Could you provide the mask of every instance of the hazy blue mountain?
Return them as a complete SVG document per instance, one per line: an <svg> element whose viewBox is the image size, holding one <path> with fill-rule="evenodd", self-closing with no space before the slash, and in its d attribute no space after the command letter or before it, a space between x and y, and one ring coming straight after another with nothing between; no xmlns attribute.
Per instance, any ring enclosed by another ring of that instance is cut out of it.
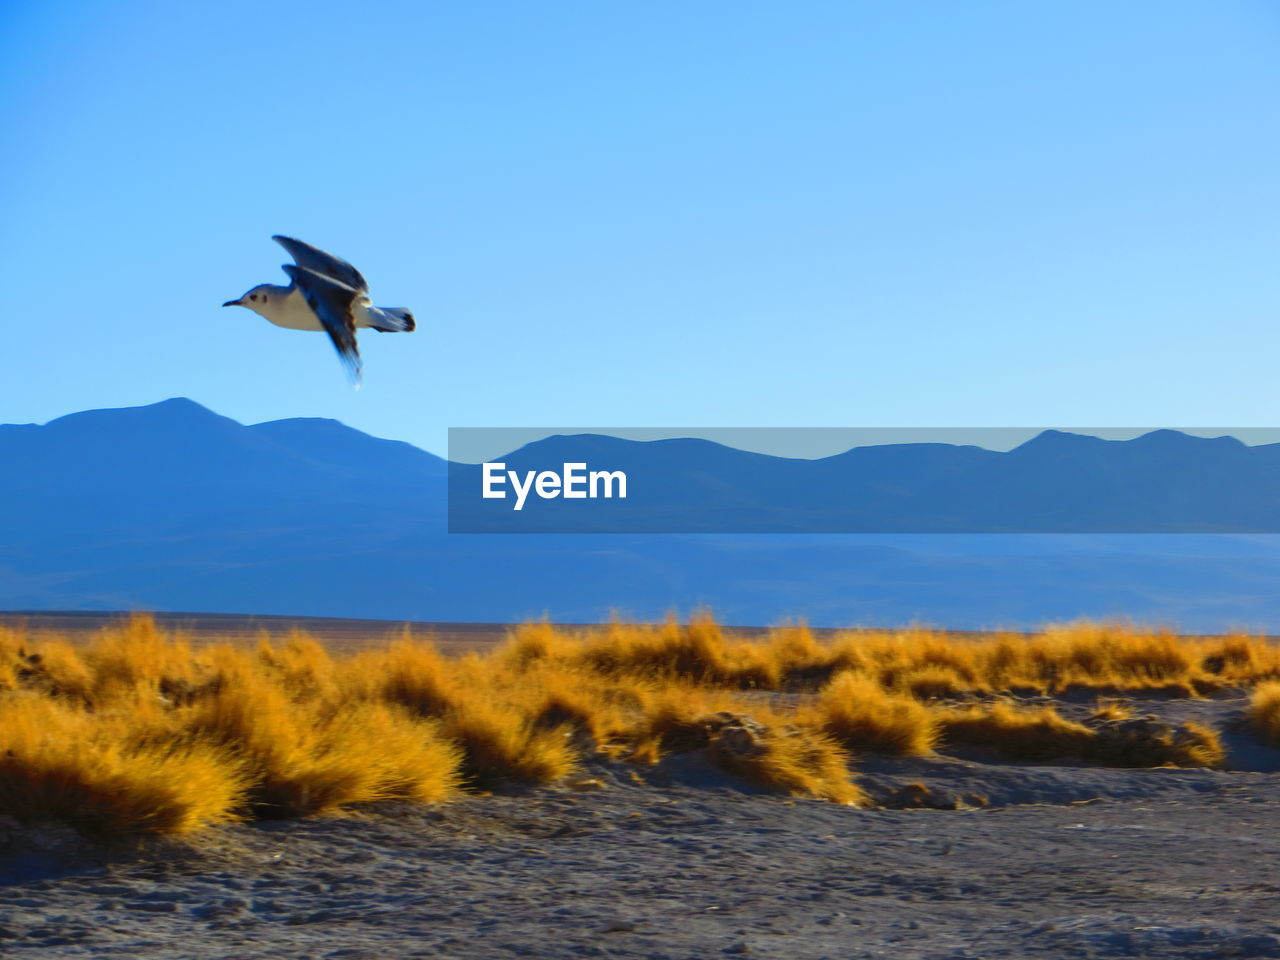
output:
<svg viewBox="0 0 1280 960"><path fill-rule="evenodd" d="M561 620L597 620L613 610L646 618L707 603L729 622L758 623L803 616L820 625L899 623L914 619L960 627L1024 625L1085 615L1161 620L1189 629L1280 628L1280 547L1272 536L682 535L450 535L445 532L446 463L410 445L370 437L333 421L307 419L243 426L184 399L144 407L82 412L45 425L0 426L0 609L150 609L444 620L506 620L546 614ZM979 490L996 463L1014 466L1022 483L1044 489L1061 478L1061 460L1079 446L1120 453L1131 460L1100 462L1092 483L1177 470L1195 471L1195 483L1228 485L1245 469L1268 476L1250 457L1275 451L1160 432L1115 448L1091 438L1046 433L1010 454L930 445L855 450L817 463L826 484L861 482L860 494L911 500L884 477L893 469L945 488L965 478ZM566 443L589 462L615 449L635 458L669 453L668 494L700 482L735 509L752 510L785 488L797 463L693 440L629 446L609 438L559 438L542 441L559 456ZM749 490L727 491L717 478L743 471L752 478ZM1270 506L1261 499L1231 507L1250 517ZM1074 487L1060 491L1064 505L1083 496Z"/></svg>
<svg viewBox="0 0 1280 960"><path fill-rule="evenodd" d="M311 522L315 506L349 503L378 511L387 500L413 493L412 510L424 488L437 498L444 494L444 461L405 443L376 439L329 420L288 420L246 427L182 398L148 406L74 414L40 426L0 426L0 459L14 467L0 475L0 496L25 508L0 515L0 528L8 540L14 532L29 528L41 537L60 534L63 527L78 536L96 529L136 528L138 524L201 523L300 512ZM386 491L386 498L368 496L374 490Z"/></svg>

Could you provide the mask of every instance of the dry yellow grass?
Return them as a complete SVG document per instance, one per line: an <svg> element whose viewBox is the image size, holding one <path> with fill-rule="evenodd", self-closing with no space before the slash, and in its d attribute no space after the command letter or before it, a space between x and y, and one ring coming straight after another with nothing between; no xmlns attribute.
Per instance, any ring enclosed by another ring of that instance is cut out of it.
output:
<svg viewBox="0 0 1280 960"><path fill-rule="evenodd" d="M386 652L369 652L358 655L350 661L350 681L361 688L363 697L381 699L398 704L421 716L440 717L449 709L456 695L455 669L431 644L415 643L406 638L393 645Z"/></svg>
<svg viewBox="0 0 1280 960"><path fill-rule="evenodd" d="M834 740L810 728L788 725L783 717L765 712L763 722L753 720L749 722L737 717L722 717L724 724L708 723L710 737L707 747L709 757L718 766L772 790L821 798L848 805L863 805L868 798L849 778L849 757Z"/></svg>
<svg viewBox="0 0 1280 960"><path fill-rule="evenodd" d="M1226 760L1226 751L1217 732L1197 723L1189 722L1176 727L1158 724L1121 725L1117 728L1104 727L1099 730L1091 753L1084 759L1104 765L1122 767L1143 767L1164 766L1220 768Z"/></svg>
<svg viewBox="0 0 1280 960"><path fill-rule="evenodd" d="M254 814L269 817L294 816L336 811L348 805L389 799L436 800L445 798L458 782L458 750L436 725L418 720L397 708L381 703L290 700L283 689L262 677L246 677L177 714L182 740L218 745L241 762L253 778L248 800Z"/></svg>
<svg viewBox="0 0 1280 960"><path fill-rule="evenodd" d="M938 716L942 736L947 743L972 745L987 748L1008 759L1030 761L1066 758L1081 758L1086 754L1095 732L1085 725L1065 719L1050 707L1017 708L1002 701L989 705L941 711Z"/></svg>
<svg viewBox="0 0 1280 960"><path fill-rule="evenodd" d="M614 714L617 722L609 738L615 752L636 763L656 763L664 754L703 751L711 764L775 791L857 805L866 802L865 793L850 779L849 756L835 739L797 714L786 713L759 702L746 706L727 693L678 682L659 684L635 683L627 693L639 707L629 724L623 718L626 714Z"/></svg>
<svg viewBox="0 0 1280 960"><path fill-rule="evenodd" d="M1250 726L1262 741L1271 746L1280 747L1280 682L1270 682L1258 686L1253 692L1247 714L1247 719Z"/></svg>
<svg viewBox="0 0 1280 960"><path fill-rule="evenodd" d="M1055 694L1075 688L1103 692L1160 692L1193 695L1280 678L1280 647L1264 638L1241 635L1205 638L1180 637L1167 631L1118 624L1078 623L1053 627L1033 636L994 635L961 637L924 629L842 634L829 643L819 643L804 625L775 629L761 641L729 637L705 615L684 626L673 621L657 625L616 624L574 635L542 622L517 628L501 655L513 663L558 663L583 668L601 675L672 679L746 689L787 690L817 689L841 671L869 676L881 686L923 697L944 697L964 693L1034 692Z"/></svg>
<svg viewBox="0 0 1280 960"><path fill-rule="evenodd" d="M445 735L460 745L462 750L464 775L469 783L482 787L491 787L504 780L538 783L553 782L571 773L578 766L578 755L570 739L570 730L567 725L548 728L538 726L532 717L518 708L488 699L482 694L475 694L460 702L445 713L442 724Z"/></svg>
<svg viewBox="0 0 1280 960"><path fill-rule="evenodd" d="M1064 718L1051 707L1020 708L1004 702L940 711L938 719L945 742L983 747L1011 760L1038 761L1061 759L1078 760L1104 766L1143 768L1166 766L1195 767L1219 767L1225 759L1225 751L1216 732L1192 722L1176 727L1154 721L1112 721L1111 725L1089 726Z"/></svg>
<svg viewBox="0 0 1280 960"><path fill-rule="evenodd" d="M95 716L59 701L22 693L0 701L0 811L20 819L57 819L99 836L145 831L184 833L212 823L233 819L248 790L250 776L234 758L204 743L140 742L132 716Z"/></svg>
<svg viewBox="0 0 1280 960"><path fill-rule="evenodd" d="M686 624L623 624L570 632L542 622L516 628L507 644L486 656L444 657L428 642L407 635L389 646L339 657L302 633L252 648L227 644L195 647L143 617L112 627L87 646L0 628L0 812L25 818L51 815L97 833L182 832L229 819L334 813L380 799L439 802L461 788L492 788L504 781L546 783L564 779L593 756L645 764L684 751L773 789L848 803L863 802L844 751L926 755L941 741L979 745L1016 759L1073 758L1087 762L1138 766L1219 764L1224 753L1213 732L1187 724L1177 728L1135 720L1108 694L1161 690L1195 694L1229 686L1259 684L1250 716L1262 736L1280 744L1280 650L1263 638L1241 637L1191 639L1130 627L1082 624L1053 628L1035 636L956 637L920 629L842 635L823 643L801 624L750 639L728 635L707 615ZM1045 709L1023 711L1003 702L956 708L957 698L1024 690L1051 692L1077 688L1096 690L1100 704L1086 726ZM766 690L806 693L787 706Z"/></svg>
<svg viewBox="0 0 1280 960"><path fill-rule="evenodd" d="M926 706L910 697L887 690L868 677L849 672L837 675L821 693L815 706L804 713L805 719L852 750L899 755L926 755L931 753L939 735L935 714Z"/></svg>

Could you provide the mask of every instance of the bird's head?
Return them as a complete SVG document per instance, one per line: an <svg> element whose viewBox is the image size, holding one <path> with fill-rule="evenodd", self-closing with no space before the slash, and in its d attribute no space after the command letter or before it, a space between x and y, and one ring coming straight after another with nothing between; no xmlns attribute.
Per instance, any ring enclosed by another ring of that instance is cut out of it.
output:
<svg viewBox="0 0 1280 960"><path fill-rule="evenodd" d="M237 299L225 302L222 306L243 306L261 314L275 296L277 290L269 284L263 284L253 288Z"/></svg>

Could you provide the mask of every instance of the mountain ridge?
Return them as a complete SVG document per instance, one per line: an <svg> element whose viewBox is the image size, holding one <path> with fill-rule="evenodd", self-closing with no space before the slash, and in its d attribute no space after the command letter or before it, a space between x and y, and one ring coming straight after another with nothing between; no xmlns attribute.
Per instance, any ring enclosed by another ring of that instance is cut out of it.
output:
<svg viewBox="0 0 1280 960"><path fill-rule="evenodd" d="M816 626L894 625L917 620L955 629L1027 626L1082 616L1155 620L1195 631L1280 625L1280 550L1275 537L1223 537L832 535L450 535L444 525L446 462L411 445L370 436L334 421L306 417L245 426L187 400L112 411L87 411L41 425L0 426L0 461L17 467L0 473L0 609L149 609L435 621L509 621L546 615L563 622L595 622L619 614L649 619L710 604L726 622L767 623L803 616ZM765 455L723 448L725 458L758 466L767 480L778 465ZM855 448L867 464L887 455L877 447ZM992 452L969 447L962 458L986 462ZM920 445L909 454L924 463L939 452Z"/></svg>

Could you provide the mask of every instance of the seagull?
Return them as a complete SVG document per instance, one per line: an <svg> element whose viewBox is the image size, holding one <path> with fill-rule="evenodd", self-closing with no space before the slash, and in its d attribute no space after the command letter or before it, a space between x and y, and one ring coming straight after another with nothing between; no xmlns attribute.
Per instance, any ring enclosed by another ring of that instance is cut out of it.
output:
<svg viewBox="0 0 1280 960"><path fill-rule="evenodd" d="M227 301L223 306L244 306L278 326L295 330L326 332L353 380L359 383L361 366L356 340L356 328L366 327L381 332L412 332L417 327L413 315L408 309L373 307L368 292L368 284L358 270L348 262L297 239L278 235L272 236L296 261L281 267L293 282L287 287L268 284L255 286L238 299Z"/></svg>

